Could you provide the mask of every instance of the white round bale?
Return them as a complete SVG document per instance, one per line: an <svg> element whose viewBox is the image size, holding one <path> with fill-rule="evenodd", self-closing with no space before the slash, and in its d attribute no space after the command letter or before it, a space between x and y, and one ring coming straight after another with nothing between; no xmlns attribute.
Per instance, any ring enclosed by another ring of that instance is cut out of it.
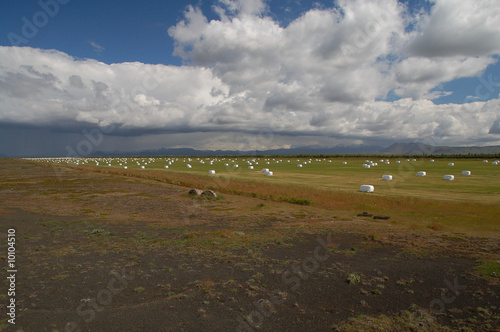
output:
<svg viewBox="0 0 500 332"><path fill-rule="evenodd" d="M363 192L374 192L374 186L370 185L361 185L360 187L360 191Z"/></svg>
<svg viewBox="0 0 500 332"><path fill-rule="evenodd" d="M248 169L253 170L254 168L254 166L249 166Z"/></svg>
<svg viewBox="0 0 500 332"><path fill-rule="evenodd" d="M450 181L454 180L454 175L445 175L444 178L444 180Z"/></svg>
<svg viewBox="0 0 500 332"><path fill-rule="evenodd" d="M454 166L454 163L448 163L448 166Z"/></svg>
<svg viewBox="0 0 500 332"><path fill-rule="evenodd" d="M268 171L268 173L267 171L265 175L268 176L273 176L273 172L272 171Z"/></svg>
<svg viewBox="0 0 500 332"><path fill-rule="evenodd" d="M465 176L470 176L471 175L471 171L462 171L462 175Z"/></svg>
<svg viewBox="0 0 500 332"><path fill-rule="evenodd" d="M389 181L391 181L393 178L393 176L391 175L383 175L382 180Z"/></svg>
<svg viewBox="0 0 500 332"><path fill-rule="evenodd" d="M417 174L417 176L426 176L427 175L425 171L419 171Z"/></svg>
<svg viewBox="0 0 500 332"><path fill-rule="evenodd" d="M214 175L212 174L216 174L215 170L209 170L209 174Z"/></svg>

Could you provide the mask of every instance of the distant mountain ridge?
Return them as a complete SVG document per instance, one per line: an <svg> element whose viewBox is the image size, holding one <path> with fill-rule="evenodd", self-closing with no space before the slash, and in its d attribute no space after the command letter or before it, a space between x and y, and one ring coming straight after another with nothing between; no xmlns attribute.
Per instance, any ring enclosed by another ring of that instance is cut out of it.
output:
<svg viewBox="0 0 500 332"><path fill-rule="evenodd" d="M383 155L454 155L481 154L492 155L496 154L500 155L500 146L491 146L479 147L480 146L464 147L434 146L421 143L395 143L388 147L372 146L368 145L354 146L338 146L329 148L325 148L316 146L309 146L286 149L256 150L243 151L233 150L197 150L190 148L165 148L153 150L145 150L133 152L124 152L120 151L108 152L96 152L93 156L211 156L215 155L224 156L251 155L306 155L304 154L319 155L355 154L364 155L376 154Z"/></svg>
<svg viewBox="0 0 500 332"><path fill-rule="evenodd" d="M487 146L481 147L477 146L463 147L436 146L420 143L395 143L380 152L395 155L456 155L479 154L491 155L494 154L500 154L500 146Z"/></svg>
<svg viewBox="0 0 500 332"><path fill-rule="evenodd" d="M311 154L319 155L320 154L330 155L337 154L372 154L377 153L383 149L383 147L377 146L339 146L330 148L326 148L314 146L299 147L287 149L255 150L240 151L236 150L197 150L190 148L164 148L153 150L145 150L134 152L129 152L117 151L109 152L97 151L93 156L126 156L130 155L139 156L209 156L217 155L222 156L253 155L288 155Z"/></svg>
<svg viewBox="0 0 500 332"><path fill-rule="evenodd" d="M412 143L395 143L388 147L384 147L372 145L339 146L327 148L316 146L312 146L296 147L288 149L252 150L245 151L231 150L198 150L190 148L170 148L152 149L136 151L96 151L88 157L143 156L227 156L250 155L466 155L471 154L498 155L500 158L500 146L487 146L481 147L477 146L465 147L435 146L414 142ZM26 155L9 156L0 154L0 158L11 157L68 157L68 154L50 155L41 154L39 155Z"/></svg>

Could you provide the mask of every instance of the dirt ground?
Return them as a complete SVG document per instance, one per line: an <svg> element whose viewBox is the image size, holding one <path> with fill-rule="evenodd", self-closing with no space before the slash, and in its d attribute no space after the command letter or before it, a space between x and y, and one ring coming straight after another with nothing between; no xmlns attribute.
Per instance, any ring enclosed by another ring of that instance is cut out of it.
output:
<svg viewBox="0 0 500 332"><path fill-rule="evenodd" d="M500 260L500 240L495 236L476 237L465 234L448 234L430 230L413 230L390 221L378 221L354 214L351 218L338 218L336 212L318 208L230 195L208 200L189 197L188 188L142 179L67 169L20 160L0 159L0 238L4 285L0 294L0 331L374 331L393 330L435 331L442 330L499 331L500 327L500 286L497 277L485 278L476 273L482 259ZM9 229L16 229L16 308L15 325L8 322L9 286L7 239Z"/></svg>

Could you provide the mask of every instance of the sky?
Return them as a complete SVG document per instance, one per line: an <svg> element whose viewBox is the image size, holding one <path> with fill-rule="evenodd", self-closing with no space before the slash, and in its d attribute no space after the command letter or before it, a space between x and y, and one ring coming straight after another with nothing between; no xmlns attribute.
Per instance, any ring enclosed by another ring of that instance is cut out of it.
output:
<svg viewBox="0 0 500 332"><path fill-rule="evenodd" d="M5 0L0 3L0 156L85 156L98 151L136 151L146 149L186 147L207 150L259 150L305 146L328 147L343 145L369 145L388 146L396 142L419 142L434 145L468 146L500 145L500 0L346 0L324 1L284 0L111 1L47 0Z"/></svg>

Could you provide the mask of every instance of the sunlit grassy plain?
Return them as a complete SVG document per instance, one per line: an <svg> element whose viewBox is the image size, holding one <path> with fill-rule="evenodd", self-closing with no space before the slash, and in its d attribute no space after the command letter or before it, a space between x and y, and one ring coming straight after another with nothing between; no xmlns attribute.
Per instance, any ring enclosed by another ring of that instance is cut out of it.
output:
<svg viewBox="0 0 500 332"><path fill-rule="evenodd" d="M80 169L152 179L189 187L214 189L218 192L252 196L267 199L304 203L331 210L337 216L347 216L366 211L391 217L390 222L406 224L413 228L434 229L448 228L461 231L485 233L498 232L500 228L500 166L493 166L491 159L487 164L481 159L436 159L433 163L428 158L406 159L389 158L390 163L371 158L300 158L204 157L183 158L147 157L129 158L99 158L97 167L94 158L82 166L82 157L77 166L73 160L63 162ZM362 184L374 185L374 193L362 193L358 191ZM361 167L368 159L379 165L368 168ZM275 174L268 177L261 171L266 167ZM442 178L448 174L456 176L454 181L446 181ZM393 175L393 181L382 181L382 175ZM426 171L428 176L420 177L416 175L418 171ZM460 175L466 170L472 172L471 176ZM216 175L209 175L208 170L215 170ZM249 170L249 162L255 168ZM451 161L456 165L447 166ZM168 161L175 161L169 165Z"/></svg>

